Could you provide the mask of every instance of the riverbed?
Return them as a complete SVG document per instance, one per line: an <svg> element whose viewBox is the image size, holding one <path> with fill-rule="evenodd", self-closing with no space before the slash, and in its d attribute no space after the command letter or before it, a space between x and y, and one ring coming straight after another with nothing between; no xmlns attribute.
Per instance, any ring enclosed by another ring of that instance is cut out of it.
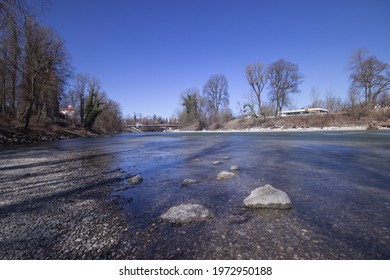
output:
<svg viewBox="0 0 390 280"><path fill-rule="evenodd" d="M390 259L390 253L390 131L326 131L322 132L235 133L165 133L125 134L87 139L75 139L0 149L0 249L0 258L5 259L223 259ZM289 210L246 209L242 201L253 189L269 184L289 194L293 207ZM210 210L212 216L205 221L179 225L169 223L158 217L171 207L187 203L201 204ZM219 181L215 178L220 171L229 171L232 165L238 165L240 169L232 179ZM129 183L129 178L135 175L142 175L143 183L134 186ZM198 179L198 184L182 186L183 179Z"/></svg>

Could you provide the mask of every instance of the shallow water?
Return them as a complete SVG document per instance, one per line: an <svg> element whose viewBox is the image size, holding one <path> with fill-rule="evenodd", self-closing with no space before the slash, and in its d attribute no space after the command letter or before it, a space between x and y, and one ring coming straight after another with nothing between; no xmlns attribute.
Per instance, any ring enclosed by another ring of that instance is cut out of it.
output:
<svg viewBox="0 0 390 280"><path fill-rule="evenodd" d="M122 179L111 184L113 198L128 216L129 228L127 239L138 249L131 253L138 259L349 259L390 259L390 131L356 132L276 133L195 133L125 134L108 137L59 141L53 143L27 146L0 151L0 162L7 161L16 173L33 173L36 166L51 168L51 164L59 161L63 162L63 168L82 178L90 168L101 170L101 177L107 172L117 172ZM249 210L244 207L243 200L252 190L268 183L288 193L293 205L292 210ZM172 225L160 220L159 216L171 207L183 203L196 203L204 205L212 212L212 218L206 221L183 225ZM233 179L217 181L216 176L220 171L227 170L236 163L240 168ZM126 179L139 173L144 179L143 184L132 187ZM199 184L184 187L180 184L186 178L201 180ZM13 161L18 162L22 157L24 164L12 165ZM217 160L223 162L217 166L212 164Z"/></svg>

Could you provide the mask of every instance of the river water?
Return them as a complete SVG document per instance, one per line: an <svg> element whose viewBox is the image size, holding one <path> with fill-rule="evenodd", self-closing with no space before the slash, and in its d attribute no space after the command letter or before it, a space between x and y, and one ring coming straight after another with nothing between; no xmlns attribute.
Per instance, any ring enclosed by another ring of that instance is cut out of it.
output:
<svg viewBox="0 0 390 280"><path fill-rule="evenodd" d="M80 178L80 185L91 167L103 178L109 172L117 172L119 179L112 181L106 186L112 190L110 197L128 217L128 239L139 249L128 252L140 259L390 259L390 131L352 131L345 132L227 133L170 133L124 134L107 137L67 140L0 150L0 161L8 166L18 162L13 168L4 168L16 176L36 172L28 168L50 168L51 162L61 161L64 170L72 170L73 178ZM243 200L252 190L267 184L287 192L294 206L289 210L249 210L244 207ZM212 217L205 221L182 225L171 225L158 217L171 207L183 203L195 203L204 205L211 211ZM235 164L241 168L231 180L216 181L217 174ZM129 185L128 178L138 174L144 178L142 184L135 186ZM200 180L199 184L184 187L180 184L187 178ZM28 162L20 166L21 159ZM213 161L222 161L214 166Z"/></svg>

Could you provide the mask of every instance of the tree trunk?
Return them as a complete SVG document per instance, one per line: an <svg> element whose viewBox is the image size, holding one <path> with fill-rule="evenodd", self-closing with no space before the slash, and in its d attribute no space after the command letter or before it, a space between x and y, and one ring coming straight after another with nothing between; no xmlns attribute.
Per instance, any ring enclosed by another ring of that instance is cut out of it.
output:
<svg viewBox="0 0 390 280"><path fill-rule="evenodd" d="M7 80L3 79L2 84L2 100L0 101L1 107L1 111L5 116L6 112L6 81Z"/></svg>
<svg viewBox="0 0 390 280"><path fill-rule="evenodd" d="M17 83L18 67L18 59L20 51L19 49L18 42L18 35L17 28L16 25L13 29L13 61L12 82L11 87L12 85L11 92L11 101L10 116L15 118L16 114L16 87Z"/></svg>
<svg viewBox="0 0 390 280"><path fill-rule="evenodd" d="M82 125L84 125L84 96L80 96L80 120Z"/></svg>
<svg viewBox="0 0 390 280"><path fill-rule="evenodd" d="M30 98L28 107L27 107L25 112L23 116L25 122L24 127L24 129L27 129L29 125L32 113L32 110L35 103L36 95L35 91L34 78L33 78L31 82Z"/></svg>

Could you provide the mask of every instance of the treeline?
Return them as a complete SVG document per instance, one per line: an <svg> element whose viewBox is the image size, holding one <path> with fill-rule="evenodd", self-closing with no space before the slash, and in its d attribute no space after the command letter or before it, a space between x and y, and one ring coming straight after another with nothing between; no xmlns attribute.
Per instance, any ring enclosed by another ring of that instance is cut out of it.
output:
<svg viewBox="0 0 390 280"><path fill-rule="evenodd" d="M148 125L169 124L177 124L178 120L175 116L171 116L170 118L159 116L155 114L152 116L145 116L144 117L142 113L134 113L126 116L124 119L126 126Z"/></svg>
<svg viewBox="0 0 390 280"><path fill-rule="evenodd" d="M336 96L332 90L328 90L325 99L321 99L319 89L311 88L311 103L307 107L320 107L328 109L331 113L342 110L357 118L365 117L376 110L390 107L390 96L388 92L390 88L390 69L388 64L382 62L374 56L370 55L366 51L359 49L352 54L349 64L349 74L350 88L344 99ZM290 105L293 100L293 94L300 92L299 86L303 80L303 76L300 72L297 64L281 59L269 65L258 63L246 65L245 74L250 94L247 101L238 104L240 115L250 115L256 118L265 118L269 116L280 117L283 109ZM178 115L180 127L190 127L196 130L209 129L217 129L233 117L229 105L228 81L224 75L213 75L205 84L202 93L196 88L185 89L180 96L182 108Z"/></svg>
<svg viewBox="0 0 390 280"><path fill-rule="evenodd" d="M252 91L251 102L247 102L242 106L242 110L250 110L255 116L262 115L265 117L272 112L277 116L281 116L282 108L289 103L291 94L299 91L299 85L302 81L303 77L296 64L281 59L266 67L262 63L251 64L246 67L245 72L248 83ZM228 121L232 118L232 113L229 107L229 100L228 81L224 75L220 74L211 76L204 86L201 95L197 88L189 89L185 90L180 96L184 109L179 115L179 122L181 126L195 126L192 128L200 130L206 128L217 129L224 123ZM270 102L263 104L263 92L267 85L269 89L268 95Z"/></svg>
<svg viewBox="0 0 390 280"><path fill-rule="evenodd" d="M109 100L100 88L100 83L97 78L86 74L73 75L69 55L61 38L52 28L42 25L32 13L30 8L25 0L0 0L0 115L21 121L26 130L32 123L37 124L44 122L55 122L61 119L60 110L62 106L72 105L75 110L74 115L78 116L71 122L83 126L87 129L95 129L105 131L115 130L121 126L121 114L119 106L116 102ZM80 83L84 86L80 88Z"/></svg>

